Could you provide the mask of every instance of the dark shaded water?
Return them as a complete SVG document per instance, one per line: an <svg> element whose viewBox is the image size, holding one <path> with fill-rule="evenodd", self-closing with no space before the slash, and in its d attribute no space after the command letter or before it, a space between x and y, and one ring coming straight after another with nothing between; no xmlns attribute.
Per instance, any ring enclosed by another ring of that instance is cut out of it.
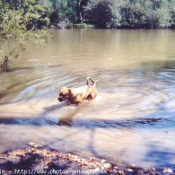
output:
<svg viewBox="0 0 175 175"><path fill-rule="evenodd" d="M0 85L0 137L1 141L0 148L0 153L8 150L12 150L18 147L24 147L29 142L35 142L42 146L60 150L67 152L73 152L80 155L93 156L104 158L110 161L126 165L167 167L175 164L175 149L174 145L175 135L175 66L175 30L104 30L82 29L80 30L60 30L50 31L50 35L46 39L46 44L43 49L33 47L28 51L22 55L20 59L11 62L11 66L15 70L8 73L1 73ZM87 76L91 76L96 82L99 93L97 98L93 101L77 107L73 106L67 106L63 103L59 103L57 99L59 89L63 86L73 87L84 85Z"/></svg>

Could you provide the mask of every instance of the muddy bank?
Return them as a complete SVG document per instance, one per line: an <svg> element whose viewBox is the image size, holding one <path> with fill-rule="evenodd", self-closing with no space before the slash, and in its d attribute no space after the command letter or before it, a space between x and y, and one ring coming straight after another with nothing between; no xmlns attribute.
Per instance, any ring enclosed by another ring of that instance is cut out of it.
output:
<svg viewBox="0 0 175 175"><path fill-rule="evenodd" d="M123 168L118 166L117 164L113 164L103 159L102 160L94 157L91 157L88 159L81 157L72 153L63 153L53 150L45 149L41 148L34 143L30 143L25 149L20 149L13 151L6 152L0 155L0 174L10 175L19 174L49 174L77 174L105 174L114 175L112 174L124 175L147 174L152 175L156 174L164 175L175 174L175 167L157 169L159 168L152 167L152 169L145 169L134 166L128 167Z"/></svg>

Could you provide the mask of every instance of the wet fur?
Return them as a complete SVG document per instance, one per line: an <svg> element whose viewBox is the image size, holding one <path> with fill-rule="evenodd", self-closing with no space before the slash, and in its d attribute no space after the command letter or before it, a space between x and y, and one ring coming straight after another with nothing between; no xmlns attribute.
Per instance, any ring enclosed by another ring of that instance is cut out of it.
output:
<svg viewBox="0 0 175 175"><path fill-rule="evenodd" d="M85 100L91 100L95 99L98 93L96 87L96 85L94 81L91 77L87 77L87 84L86 86L82 86L77 88L69 88L63 87L60 91L58 99L60 102L65 101L68 103L66 104L74 104L78 105L82 103ZM94 84L90 85L89 84L89 80Z"/></svg>

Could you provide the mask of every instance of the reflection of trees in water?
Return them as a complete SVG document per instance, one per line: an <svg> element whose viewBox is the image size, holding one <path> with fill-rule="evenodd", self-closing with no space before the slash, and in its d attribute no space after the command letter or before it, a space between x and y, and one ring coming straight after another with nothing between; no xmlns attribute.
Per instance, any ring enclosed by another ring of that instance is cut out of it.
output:
<svg viewBox="0 0 175 175"><path fill-rule="evenodd" d="M151 69L152 70L156 72L154 73L164 71L174 72L175 70L175 62L171 60L165 60L163 61L155 61L143 62L141 65L149 70Z"/></svg>

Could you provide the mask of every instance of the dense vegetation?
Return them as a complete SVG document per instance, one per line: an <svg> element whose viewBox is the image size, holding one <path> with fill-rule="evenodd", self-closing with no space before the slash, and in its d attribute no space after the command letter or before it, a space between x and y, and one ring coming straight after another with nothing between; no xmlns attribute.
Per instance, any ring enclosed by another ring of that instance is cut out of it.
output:
<svg viewBox="0 0 175 175"><path fill-rule="evenodd" d="M10 57L18 57L19 50L24 50L29 43L36 44L43 43L42 38L45 34L42 30L35 30L38 29L49 28L53 27L58 28L63 28L77 26L82 26L78 24L92 24L99 28L169 28L175 28L175 0L105 0L0 0L0 48L2 60L0 65L2 69L7 70L7 63Z"/></svg>
<svg viewBox="0 0 175 175"><path fill-rule="evenodd" d="M111 0L14 0L0 0L1 4L7 4L9 9L18 11L23 10L25 14L30 12L30 16L31 20L27 25L27 29L34 27L41 28L44 26L50 27L53 26L59 28L70 27L77 23L83 22L88 23L88 22L93 23L96 27L105 28L158 28L175 27L175 0ZM0 10L3 11L3 6L1 5ZM38 16L36 19L36 14ZM35 16L34 18L31 16Z"/></svg>
<svg viewBox="0 0 175 175"><path fill-rule="evenodd" d="M46 25L48 21L44 14L46 10L44 6L38 3L37 3L33 0L20 1L20 2L16 1L12 1L0 0L0 48L1 54L0 52L1 59L0 66L2 70L8 71L8 62L10 58L18 58L20 52L26 49L28 45L33 44L40 45L45 41L41 38L46 34L45 30L35 30L37 29L42 27L42 28Z"/></svg>
<svg viewBox="0 0 175 175"><path fill-rule="evenodd" d="M87 14L87 19L90 20L94 22L96 26L100 27L109 28L157 28L174 27L175 23L175 1L173 0L122 0L124 1L116 0L90 0L86 7L84 7L85 11L86 16Z"/></svg>

